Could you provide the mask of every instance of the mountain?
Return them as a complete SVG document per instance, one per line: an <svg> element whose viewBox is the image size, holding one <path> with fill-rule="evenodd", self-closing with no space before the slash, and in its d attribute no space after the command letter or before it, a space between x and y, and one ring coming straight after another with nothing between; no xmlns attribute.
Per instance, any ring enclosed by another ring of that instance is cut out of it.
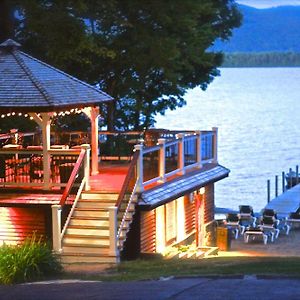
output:
<svg viewBox="0 0 300 300"><path fill-rule="evenodd" d="M265 9L258 9L243 5L239 5L240 10L243 15L243 23L241 27L234 30L232 38L226 42L217 41L212 49L217 51L232 52L300 52L300 6L283 6Z"/></svg>

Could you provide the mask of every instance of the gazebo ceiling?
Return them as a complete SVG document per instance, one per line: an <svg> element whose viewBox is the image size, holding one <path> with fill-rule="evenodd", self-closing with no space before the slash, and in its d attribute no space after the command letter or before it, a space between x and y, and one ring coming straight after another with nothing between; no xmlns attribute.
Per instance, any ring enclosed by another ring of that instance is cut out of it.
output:
<svg viewBox="0 0 300 300"><path fill-rule="evenodd" d="M98 89L63 72L19 50L20 44L10 39L0 45L0 113L17 112L51 112L65 110L75 108L82 108L88 106L97 106L102 102L113 101L112 97Z"/></svg>

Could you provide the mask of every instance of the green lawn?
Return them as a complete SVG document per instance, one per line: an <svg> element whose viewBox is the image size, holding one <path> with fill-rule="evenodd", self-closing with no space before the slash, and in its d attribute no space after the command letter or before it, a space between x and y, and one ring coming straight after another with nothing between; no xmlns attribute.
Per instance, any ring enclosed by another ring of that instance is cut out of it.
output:
<svg viewBox="0 0 300 300"><path fill-rule="evenodd" d="M214 258L198 260L166 260L162 259L142 260L123 262L115 268L108 270L105 274L97 275L84 276L86 280L87 278L106 281L125 281L138 280L157 279L161 277L176 276L195 276L228 275L254 275L268 275L293 276L300 277L300 257L290 257L286 258L278 257L233 257L228 258Z"/></svg>

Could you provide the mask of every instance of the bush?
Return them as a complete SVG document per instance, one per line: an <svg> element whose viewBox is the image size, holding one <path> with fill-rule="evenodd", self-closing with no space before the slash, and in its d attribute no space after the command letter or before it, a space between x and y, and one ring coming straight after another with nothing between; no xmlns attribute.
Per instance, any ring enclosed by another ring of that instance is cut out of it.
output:
<svg viewBox="0 0 300 300"><path fill-rule="evenodd" d="M48 244L40 239L37 239L34 234L32 237L25 240L24 243L16 246L7 245L5 244L0 247L0 283L4 284L8 284L24 282L40 279L46 276L57 274L61 272L62 268L58 257L52 251Z"/></svg>

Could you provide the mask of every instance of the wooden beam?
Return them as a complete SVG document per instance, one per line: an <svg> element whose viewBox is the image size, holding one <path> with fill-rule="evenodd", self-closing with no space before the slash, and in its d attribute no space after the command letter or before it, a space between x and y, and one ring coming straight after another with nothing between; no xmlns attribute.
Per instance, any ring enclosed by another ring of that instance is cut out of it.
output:
<svg viewBox="0 0 300 300"><path fill-rule="evenodd" d="M92 175L94 175L98 174L98 135L99 127L98 122L99 112L99 108L97 107L87 107L82 110L89 118L91 123L91 162L92 160L91 167L91 171Z"/></svg>

